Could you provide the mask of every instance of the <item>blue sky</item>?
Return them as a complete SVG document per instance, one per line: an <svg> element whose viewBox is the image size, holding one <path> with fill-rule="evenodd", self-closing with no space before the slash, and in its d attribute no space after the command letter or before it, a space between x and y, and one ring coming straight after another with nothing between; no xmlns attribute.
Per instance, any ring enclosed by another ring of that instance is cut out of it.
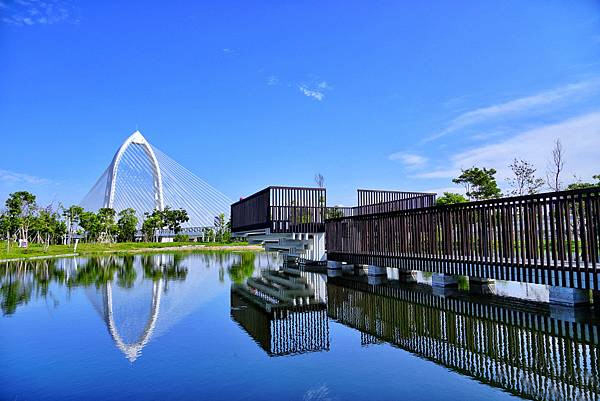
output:
<svg viewBox="0 0 600 401"><path fill-rule="evenodd" d="M600 171L600 3L593 1L412 2L384 1L300 1L128 2L0 0L0 197L20 188L37 192L41 204L57 201L67 204L79 202L103 171L121 142L138 127L151 143L235 200L268 185L313 185L316 171L325 175L329 203L354 204L356 187L440 191L453 187L451 180L460 169L475 165L496 168L502 186L512 157L530 159L544 176L554 138L561 138L567 155L565 182L573 181L573 173L583 180Z"/></svg>

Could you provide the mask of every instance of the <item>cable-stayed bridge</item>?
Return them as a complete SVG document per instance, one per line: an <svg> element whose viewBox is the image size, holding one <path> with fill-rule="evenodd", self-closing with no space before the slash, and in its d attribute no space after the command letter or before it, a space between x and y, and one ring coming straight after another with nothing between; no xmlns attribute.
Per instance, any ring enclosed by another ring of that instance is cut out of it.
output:
<svg viewBox="0 0 600 401"><path fill-rule="evenodd" d="M148 142L140 132L136 131L119 147L110 164L81 202L81 206L93 212L103 207L113 208L117 213L127 208L133 208L140 222L144 221L144 212L151 212L156 209L162 210L166 207L173 209L186 209L190 220L181 226L185 229L213 226L215 217L222 213L229 219L231 200L226 196Z"/></svg>

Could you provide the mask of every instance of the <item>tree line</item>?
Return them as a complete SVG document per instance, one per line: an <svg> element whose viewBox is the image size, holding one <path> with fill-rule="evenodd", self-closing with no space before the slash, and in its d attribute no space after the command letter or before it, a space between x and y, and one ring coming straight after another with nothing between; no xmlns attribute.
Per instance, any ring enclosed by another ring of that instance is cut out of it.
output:
<svg viewBox="0 0 600 401"><path fill-rule="evenodd" d="M128 208L117 212L111 208L101 208L96 212L84 210L81 206L75 205L68 207L50 205L45 207L37 206L35 194L25 191L19 191L10 194L5 202L5 208L0 211L0 237L8 242L20 240L42 244L46 247L53 244L69 244L74 236L89 242L127 242L134 241L139 228L145 241L159 240L156 235L158 230L170 230L174 232L176 241L188 241L187 236L179 234L181 230L181 225L189 221L187 210L166 208L144 213L144 219L141 224L134 209ZM214 227L204 228L204 239L208 241L227 241L231 239L230 222L226 223L224 213L215 218Z"/></svg>
<svg viewBox="0 0 600 401"><path fill-rule="evenodd" d="M452 180L453 184L462 185L465 190L465 195L451 192L444 192L443 196L439 197L436 202L437 205L444 205L499 198L503 196L514 196L529 195L538 193L545 187L551 191L571 190L595 187L600 187L600 174L591 177L597 182L584 182L575 176L573 182L565 186L563 182L563 177L565 161L565 153L561 142L557 139L554 145L551 162L547 169L545 179L538 176L537 171L533 164L525 160L515 158L509 166L513 175L507 179L509 190L503 194L499 187L495 177L497 171L493 168L486 168L472 167L468 169L461 169L461 174Z"/></svg>

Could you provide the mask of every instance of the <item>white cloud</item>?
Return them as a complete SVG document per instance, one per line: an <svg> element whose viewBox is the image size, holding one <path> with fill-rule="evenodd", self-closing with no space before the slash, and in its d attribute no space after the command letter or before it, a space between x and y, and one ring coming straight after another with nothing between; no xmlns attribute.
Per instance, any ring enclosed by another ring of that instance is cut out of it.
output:
<svg viewBox="0 0 600 401"><path fill-rule="evenodd" d="M50 180L26 174L14 172L8 170L0 169L0 182L18 184L22 183L29 184L46 184L50 182Z"/></svg>
<svg viewBox="0 0 600 401"><path fill-rule="evenodd" d="M396 152L388 156L389 160L398 161L409 167L417 167L422 166L426 163L428 159L420 155L401 152Z"/></svg>
<svg viewBox="0 0 600 401"><path fill-rule="evenodd" d="M502 103L469 111L462 114L450 121L446 128L440 132L426 139L427 142L441 137L466 127L502 117L517 115L524 112L529 112L543 110L543 106L565 101L597 91L600 86L600 79L595 78L589 80L567 85L561 87Z"/></svg>
<svg viewBox="0 0 600 401"><path fill-rule="evenodd" d="M317 100L322 101L325 97L325 93L333 89L329 84L329 83L323 80L319 81L313 78L309 84L303 83L299 84L298 87L301 93L302 93L306 96L311 97Z"/></svg>
<svg viewBox="0 0 600 401"><path fill-rule="evenodd" d="M66 1L60 0L18 0L10 3L2 2L0 6L3 10L3 15L2 22L10 25L19 26L44 25L54 24L67 21L77 23L78 19L74 15L74 9Z"/></svg>
<svg viewBox="0 0 600 401"><path fill-rule="evenodd" d="M308 88L304 85L299 85L299 90L306 96L311 97L319 101L321 101L324 97L325 96L323 92L317 90L313 90Z"/></svg>
<svg viewBox="0 0 600 401"><path fill-rule="evenodd" d="M527 160L537 168L537 175L543 178L550 159L552 149L556 139L560 139L563 145L566 163L563 178L565 182L574 181L575 174L585 180L589 180L593 174L600 174L600 110L568 119L558 123L539 127L522 132L502 141L477 147L458 153L450 158L448 169L436 170L415 175L418 178L449 178L456 177L461 168L468 168L473 166L495 168L498 172L496 177L500 185L504 185L505 179L511 175L509 165L515 158Z"/></svg>
<svg viewBox="0 0 600 401"><path fill-rule="evenodd" d="M270 86L278 85L279 83L279 79L277 76L273 75L272 75L267 78L267 85Z"/></svg>

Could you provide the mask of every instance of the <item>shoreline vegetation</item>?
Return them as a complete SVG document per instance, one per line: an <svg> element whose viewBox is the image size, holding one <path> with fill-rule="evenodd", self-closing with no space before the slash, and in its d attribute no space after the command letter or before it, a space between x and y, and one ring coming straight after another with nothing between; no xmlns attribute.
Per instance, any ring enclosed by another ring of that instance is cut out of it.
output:
<svg viewBox="0 0 600 401"><path fill-rule="evenodd" d="M258 251L263 250L263 247L258 245L250 245L246 242L204 242L200 243L194 242L167 242L163 243L151 242L129 242L105 244L101 243L79 243L75 252L73 245L49 245L46 250L43 244L29 244L28 248L18 248L15 243L11 243L10 250L7 254L7 246L6 241L0 241L0 262L6 262L16 260L79 256L118 253L141 253L175 251Z"/></svg>

